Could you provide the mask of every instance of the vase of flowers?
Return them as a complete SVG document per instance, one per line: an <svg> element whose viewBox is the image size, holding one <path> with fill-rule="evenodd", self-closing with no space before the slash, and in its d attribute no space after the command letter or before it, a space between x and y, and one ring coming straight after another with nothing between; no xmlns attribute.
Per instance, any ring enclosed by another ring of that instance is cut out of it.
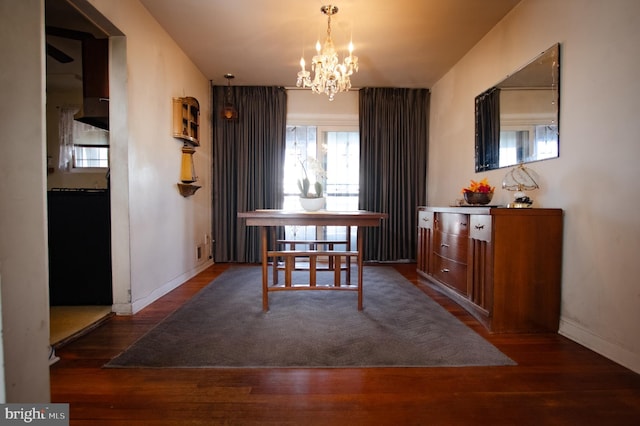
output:
<svg viewBox="0 0 640 426"><path fill-rule="evenodd" d="M311 186L308 170L313 171L317 179L318 178L325 177L326 174L319 161L312 157L309 157L305 160L299 160L303 171L303 177L297 182L300 193L300 203L304 210L311 211L316 211L325 207L325 199L323 193L323 187L321 182L315 181Z"/></svg>
<svg viewBox="0 0 640 426"><path fill-rule="evenodd" d="M470 184L468 187L461 189L465 200L468 204L475 205L485 205L490 203L493 196L495 187L492 187L488 182L487 177L478 182L471 179Z"/></svg>

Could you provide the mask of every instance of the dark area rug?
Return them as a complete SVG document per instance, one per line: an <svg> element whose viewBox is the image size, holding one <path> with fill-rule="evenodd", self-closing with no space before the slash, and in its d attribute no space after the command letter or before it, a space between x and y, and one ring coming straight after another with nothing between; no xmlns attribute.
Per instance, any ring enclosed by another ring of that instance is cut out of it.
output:
<svg viewBox="0 0 640 426"><path fill-rule="evenodd" d="M410 367L516 365L513 361L419 290L391 267L372 266L364 268L364 311L357 311L357 292L316 291L270 292L270 311L262 312L261 293L261 268L256 266L232 266L185 304L106 365L113 368L146 367L157 368L242 367ZM331 273L319 273L319 279L332 279ZM355 282L357 276L355 270L351 278Z"/></svg>

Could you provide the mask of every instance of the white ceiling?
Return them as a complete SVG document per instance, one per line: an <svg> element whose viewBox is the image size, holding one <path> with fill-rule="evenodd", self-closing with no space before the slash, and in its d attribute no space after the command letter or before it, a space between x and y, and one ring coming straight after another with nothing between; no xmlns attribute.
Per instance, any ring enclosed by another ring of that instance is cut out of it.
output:
<svg viewBox="0 0 640 426"><path fill-rule="evenodd" d="M141 0L141 2L206 76L216 84L226 84L223 74L230 73L235 75L234 85L274 85L286 87L294 87L302 52L310 65L316 40L326 38L327 18L319 9L329 3L324 0ZM343 52L352 36L356 54L359 58L360 71L352 77L353 87L386 87L429 88L459 60L499 21L521 0L338 0L334 3L340 10L332 19L332 37L337 49Z"/></svg>
<svg viewBox="0 0 640 426"><path fill-rule="evenodd" d="M327 18L320 10L327 0L139 0L207 77L217 85L227 85L224 74L235 74L234 85L270 85L294 87L302 53L309 65L315 50L315 42L326 38ZM343 52L352 37L361 70L352 77L352 87L385 87L430 88L521 0L337 0L338 14L332 17L332 37L337 49ZM47 9L46 18L47 25L92 32L97 37L103 36L63 0L46 0ZM76 85L80 83L80 61L62 65L48 57L48 79ZM73 57L79 57L79 41L49 36L46 40Z"/></svg>

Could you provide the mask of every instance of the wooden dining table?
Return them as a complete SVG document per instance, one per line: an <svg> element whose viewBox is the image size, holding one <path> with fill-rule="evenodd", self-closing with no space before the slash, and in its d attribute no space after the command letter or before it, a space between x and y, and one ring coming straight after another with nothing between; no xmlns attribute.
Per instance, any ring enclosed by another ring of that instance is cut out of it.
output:
<svg viewBox="0 0 640 426"><path fill-rule="evenodd" d="M323 290L327 289L336 290L349 290L358 292L358 310L363 310L363 242L364 236L361 227L379 227L382 220L389 216L385 213L360 210L354 211L333 211L323 210L317 211L262 209L248 212L239 212L237 217L245 220L246 226L257 226L261 228L262 274L262 293L263 311L269 311L269 292L284 290ZM269 257L273 258L275 263L277 257L283 254L293 256L312 256L321 255L334 256L339 260L341 256L346 257L356 257L358 273L357 286L342 286L337 283L333 286L316 286L313 279L311 285L302 286L296 285L277 285L269 286ZM271 251L268 242L268 230L280 226L341 226L357 228L357 246L355 250L341 251L333 251L307 250L294 252L276 250L276 242L274 238Z"/></svg>

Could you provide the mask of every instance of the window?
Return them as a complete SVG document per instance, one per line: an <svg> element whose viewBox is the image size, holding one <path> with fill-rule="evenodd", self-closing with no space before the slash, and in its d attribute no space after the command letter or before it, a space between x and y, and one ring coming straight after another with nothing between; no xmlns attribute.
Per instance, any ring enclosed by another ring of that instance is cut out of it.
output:
<svg viewBox="0 0 640 426"><path fill-rule="evenodd" d="M74 168L107 168L109 163L109 147L100 147L80 145L75 144L73 156L74 162Z"/></svg>
<svg viewBox="0 0 640 426"><path fill-rule="evenodd" d="M358 209L359 186L359 132L352 127L287 126L286 149L284 172L284 208L293 210L300 209L299 199L300 193L297 182L303 176L302 163L309 157L316 159L326 173L324 177L320 174L308 177L312 181L320 181L323 185L326 196L326 208L332 210L340 210L345 211ZM342 239L346 237L344 227L292 227L285 227L285 239ZM352 246L355 247L355 229L352 229Z"/></svg>
<svg viewBox="0 0 640 426"><path fill-rule="evenodd" d="M60 145L59 168L64 171L72 171L93 172L97 169L105 169L109 167L109 132L105 130L74 120L74 116L78 109L77 107L62 107L60 111L59 133Z"/></svg>
<svg viewBox="0 0 640 426"><path fill-rule="evenodd" d="M73 169L90 168L108 168L109 164L109 135L108 131L83 123L73 120Z"/></svg>
<svg viewBox="0 0 640 426"><path fill-rule="evenodd" d="M558 153L557 133L558 135L557 125L525 125L521 126L503 126L500 133L500 162L499 167L503 167L515 164L557 157Z"/></svg>

